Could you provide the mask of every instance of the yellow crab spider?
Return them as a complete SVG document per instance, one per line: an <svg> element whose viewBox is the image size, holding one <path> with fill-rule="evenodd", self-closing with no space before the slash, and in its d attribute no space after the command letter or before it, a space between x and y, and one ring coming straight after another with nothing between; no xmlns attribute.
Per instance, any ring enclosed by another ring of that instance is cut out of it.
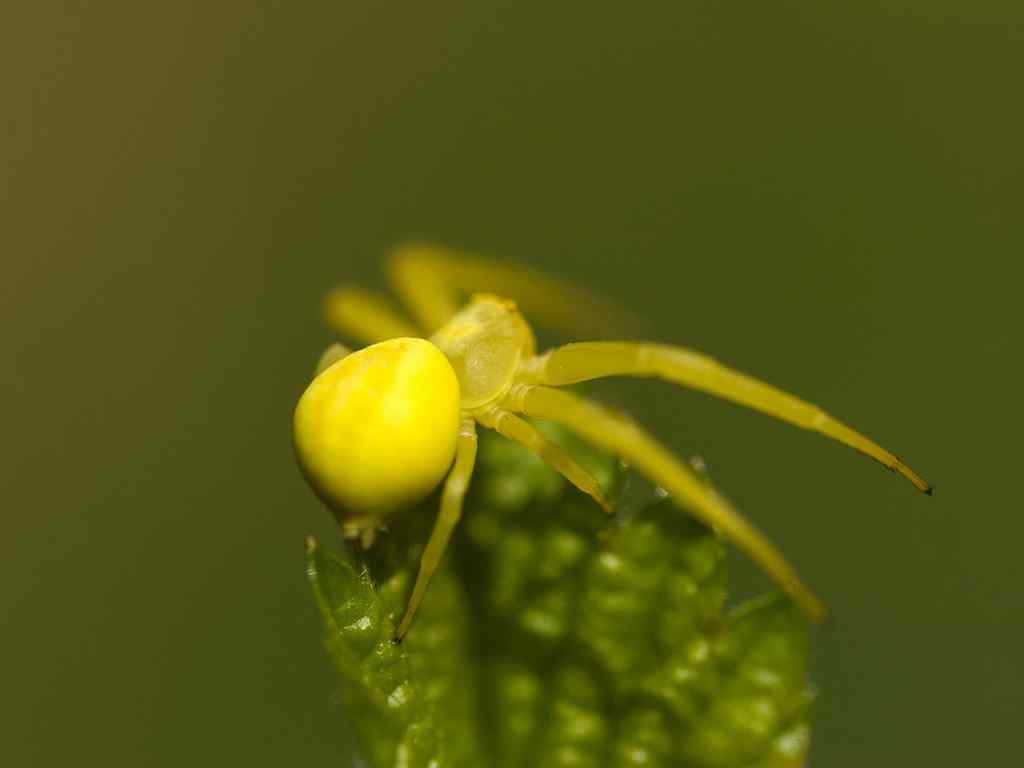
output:
<svg viewBox="0 0 1024 768"><path fill-rule="evenodd" d="M815 406L691 350L662 344L597 341L567 344L537 355L533 333L518 306L554 327L583 333L621 322L616 309L579 290L522 269L429 246L411 245L399 248L389 258L390 278L419 324L410 323L384 296L353 288L335 289L324 302L327 321L335 330L371 345L353 353L336 344L325 352L316 375L299 400L294 416L294 439L299 463L313 488L338 516L344 535L369 546L382 523L397 510L427 496L444 479L440 511L421 558L420 569L395 639L400 640L407 632L460 516L476 455L476 424L489 427L532 451L608 510L598 483L563 450L545 439L522 415L559 422L595 444L625 459L698 517L721 532L757 562L812 620L822 621L827 610L774 545L695 472L631 420L559 387L608 376L656 377L725 398L834 439L872 457L928 494L932 487L895 456Z"/></svg>

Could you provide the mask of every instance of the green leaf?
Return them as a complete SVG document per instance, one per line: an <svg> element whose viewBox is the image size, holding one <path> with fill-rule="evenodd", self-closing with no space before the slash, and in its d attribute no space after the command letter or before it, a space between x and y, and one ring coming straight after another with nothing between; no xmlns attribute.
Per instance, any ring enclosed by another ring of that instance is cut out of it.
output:
<svg viewBox="0 0 1024 768"><path fill-rule="evenodd" d="M369 551L336 556L309 542L308 574L326 626L326 646L340 676L340 696L361 757L370 768L525 767L608 767L780 768L802 766L807 752L812 695L806 681L807 625L786 599L773 594L726 612L726 571L720 538L665 499L656 499L613 521L538 459L498 435L483 437L472 492L459 530L404 643L391 642L436 511L436 497L395 520ZM618 463L550 425L539 425L599 478L610 494L620 493L629 475Z"/></svg>

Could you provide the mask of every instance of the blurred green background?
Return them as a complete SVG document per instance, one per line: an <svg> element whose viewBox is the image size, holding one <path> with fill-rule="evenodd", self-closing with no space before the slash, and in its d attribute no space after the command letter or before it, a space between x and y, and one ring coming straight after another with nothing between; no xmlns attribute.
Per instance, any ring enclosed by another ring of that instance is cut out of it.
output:
<svg viewBox="0 0 1024 768"><path fill-rule="evenodd" d="M379 256L410 235L514 258L599 289L650 316L659 339L689 344L816 401L901 454L938 487L930 500L864 458L761 416L655 382L605 387L681 452L705 456L718 482L785 550L834 608L835 622L817 635L813 675L821 690L811 764L825 766L986 764L1018 754L1024 637L1018 456L1024 179L1024 8L1020 3L842 2L563 4L451 0L434 3L18 3L0 10L0 321L2 432L0 451L3 764L19 767L87 762L115 766L330 764L346 738L303 569L303 535L337 541L330 520L300 479L290 450L289 412L328 336L318 323L318 299L337 280L381 285ZM735 557L739 593L767 586L755 568Z"/></svg>

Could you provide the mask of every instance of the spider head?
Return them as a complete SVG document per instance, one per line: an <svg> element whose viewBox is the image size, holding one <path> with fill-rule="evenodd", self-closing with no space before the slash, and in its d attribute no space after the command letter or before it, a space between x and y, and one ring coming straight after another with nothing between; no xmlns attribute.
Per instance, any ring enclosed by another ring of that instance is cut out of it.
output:
<svg viewBox="0 0 1024 768"><path fill-rule="evenodd" d="M463 407L474 408L496 399L506 391L511 385L521 359L534 354L536 345L532 331L513 301L488 294L475 294L469 303L432 337L432 341L441 349L451 362L459 381Z"/></svg>
<svg viewBox="0 0 1024 768"><path fill-rule="evenodd" d="M428 495L445 475L454 457L459 421L459 385L453 368L443 353L429 341L412 338L398 338L376 344L343 357L316 376L299 399L294 416L294 442L300 466L316 493L341 517L383 515Z"/></svg>

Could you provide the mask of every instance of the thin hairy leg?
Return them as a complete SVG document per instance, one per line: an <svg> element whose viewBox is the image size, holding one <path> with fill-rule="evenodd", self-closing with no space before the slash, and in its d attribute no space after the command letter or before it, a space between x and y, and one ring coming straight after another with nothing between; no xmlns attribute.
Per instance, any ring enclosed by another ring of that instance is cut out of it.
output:
<svg viewBox="0 0 1024 768"><path fill-rule="evenodd" d="M514 300L525 314L542 325L574 336L586 336L633 333L645 326L640 319L609 301L579 288L516 265L471 256L453 250L421 244L409 244L398 248L391 254L390 273L395 286L422 324L432 332L449 320L464 302L465 298L474 293L491 293Z"/></svg>
<svg viewBox="0 0 1024 768"><path fill-rule="evenodd" d="M560 386L598 378L620 375L661 378L745 405L805 429L818 432L868 455L909 480L922 492L931 493L931 486L893 454L812 404L721 364L711 358L684 348L660 344L613 342L586 342L571 344L551 350L524 363L521 379L533 383Z"/></svg>
<svg viewBox="0 0 1024 768"><path fill-rule="evenodd" d="M431 578L441 561L452 533L461 516L463 503L473 471L477 450L477 438L474 419L464 414L460 427L454 464L447 478L443 489L439 514L421 558L419 572L407 607L396 634L396 640L401 641L407 633L413 618L422 601Z"/></svg>
<svg viewBox="0 0 1024 768"><path fill-rule="evenodd" d="M538 456L557 471L577 488L594 499L607 512L612 512L611 507L596 479L578 464L566 451L548 440L530 423L510 412L496 407L489 407L476 414L477 421L523 446Z"/></svg>
<svg viewBox="0 0 1024 768"><path fill-rule="evenodd" d="M347 287L340 287L331 291L324 300L323 312L327 325L344 337L370 344L393 338L421 336L421 331L403 317L388 298L370 291Z"/></svg>
<svg viewBox="0 0 1024 768"><path fill-rule="evenodd" d="M776 547L707 483L646 432L628 419L613 413L597 404L567 392L542 386L516 385L503 403L511 410L562 423L591 442L622 457L660 486L707 524L714 526L763 567L779 586L815 621L823 621L828 611L822 602L800 579L796 572Z"/></svg>

